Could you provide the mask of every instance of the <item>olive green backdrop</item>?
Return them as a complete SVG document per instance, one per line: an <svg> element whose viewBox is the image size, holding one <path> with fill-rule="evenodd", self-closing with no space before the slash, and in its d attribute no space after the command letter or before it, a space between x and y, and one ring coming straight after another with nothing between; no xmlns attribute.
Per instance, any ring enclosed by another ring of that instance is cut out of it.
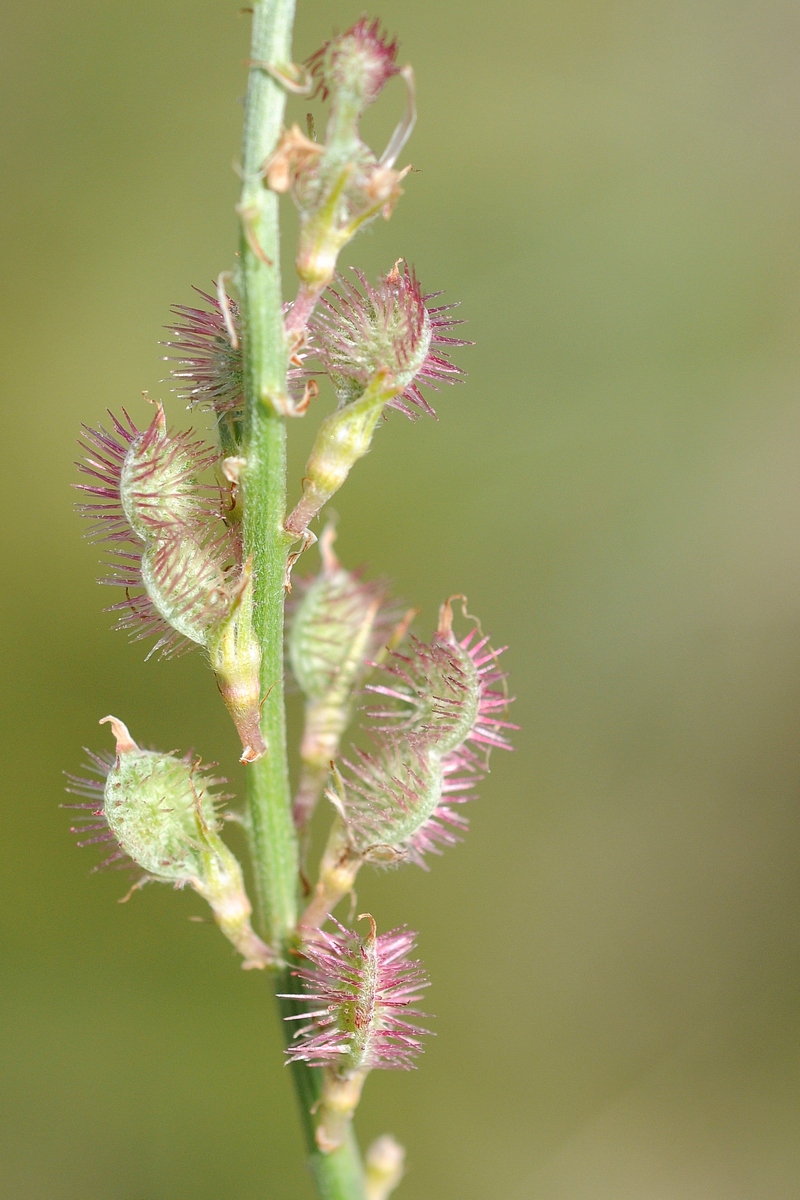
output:
<svg viewBox="0 0 800 1200"><path fill-rule="evenodd" d="M466 839L425 874L413 869L363 879L359 900L386 927L403 920L420 929L437 1031L417 1073L372 1076L358 1125L364 1140L390 1129L409 1147L408 1200L794 1200L800 1192L800 339L800 9L790 0L494 0L385 0L380 11L418 73L421 120L407 152L417 169L393 218L353 243L351 258L373 274L407 254L427 285L461 299L477 347L461 354L470 380L439 397L439 423L392 418L337 500L344 558L390 574L429 627L442 596L460 590L508 652L521 729L514 756L497 755ZM233 259L237 152L249 22L233 0L142 0L134 4L5 0L0 18L2 120L3 724L0 1193L12 1200L307 1200L311 1196L265 979L242 971L195 898L153 886L120 908L124 876L88 874L94 854L73 848L59 773L109 741L97 719L118 712L141 740L218 759L239 788L234 734L200 656L144 666L142 650L109 631L95 560L70 505L76 426L123 404L142 420L141 390L168 397L158 343L170 302L185 302ZM360 14L358 4L300 0L297 58ZM383 138L402 103L393 84L368 127ZM315 417L291 429L296 482Z"/></svg>

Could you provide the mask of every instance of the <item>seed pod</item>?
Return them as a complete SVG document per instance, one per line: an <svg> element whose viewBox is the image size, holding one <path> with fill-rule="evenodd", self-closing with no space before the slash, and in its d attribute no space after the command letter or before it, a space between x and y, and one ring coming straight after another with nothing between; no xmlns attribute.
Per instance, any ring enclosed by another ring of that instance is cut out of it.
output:
<svg viewBox="0 0 800 1200"><path fill-rule="evenodd" d="M448 359L449 351L472 343L448 335L446 331L464 322L450 316L457 304L432 307L427 303L442 293L424 295L414 271L400 261L372 287L361 272L353 270L361 288L341 276L323 298L311 326L315 342L315 352L333 382L341 405L361 396L375 374L382 369L390 374L398 393L386 403L413 417L415 408L434 416L433 409L420 391L420 384L437 390L441 384L459 382L465 373Z"/></svg>
<svg viewBox="0 0 800 1200"><path fill-rule="evenodd" d="M506 679L496 663L500 652L489 648L487 638L479 636L477 625L459 641L452 632L452 611L449 602L441 607L439 627L429 646L413 638L410 653L393 653L383 667L385 681L366 685L366 690L381 698L381 706L370 710L375 751L368 753L358 749L335 770L333 785L325 793L338 812L322 860L319 882L301 923L316 929L353 885L358 869L364 861L386 866L408 860L425 867L425 857L459 841L468 824L457 808L473 797L475 787L487 772L489 752L494 748L511 749L503 731L516 728L503 718L510 699L497 685Z"/></svg>
<svg viewBox="0 0 800 1200"><path fill-rule="evenodd" d="M105 503L85 503L79 509L94 521L92 536L116 544L110 574L100 582L125 588L125 599L110 607L118 614L117 627L129 631L134 641L154 634L157 639L149 655L176 656L193 644L207 647L222 693L242 740L244 762L252 762L266 751L260 731L260 649L251 628L252 590L249 567L241 564L241 547L232 499L242 459L226 457L222 470L232 489L226 495L230 528L222 521L223 493L219 487L200 483L200 474L220 457L188 434L168 432L160 404L150 427L141 433L125 413L127 424L112 417L113 431L87 429L86 460L78 467L99 482L78 487Z"/></svg>
<svg viewBox="0 0 800 1200"><path fill-rule="evenodd" d="M304 768L293 812L299 829L305 827L319 796L333 760L337 757L342 736L352 717L353 696L389 639L399 638L405 630L395 628L399 611L389 601L385 583L364 581L361 576L342 567L332 548L335 531L331 525L324 531L320 543L323 565L320 574L307 585L292 615L288 640L289 658L293 674L306 698L304 731L301 746L301 758Z"/></svg>
<svg viewBox="0 0 800 1200"><path fill-rule="evenodd" d="M264 967L272 960L268 949L253 932L250 921L251 908L238 861L218 835L222 824L215 809L221 798L213 790L224 781L213 777L190 758L139 749L120 720L109 716L100 723L110 723L116 740L116 757L111 763L93 755L92 772L101 776L100 780L70 777L70 791L88 797L88 822L83 829L103 831L88 842L115 841L118 847L113 859L128 858L145 872L144 879L171 883L177 888L192 886L210 905L220 929L244 957L244 967Z"/></svg>
<svg viewBox="0 0 800 1200"><path fill-rule="evenodd" d="M368 1072L375 1068L409 1069L422 1049L421 1036L428 1032L406 1018L422 1015L415 1007L429 983L420 964L408 958L415 945L415 934L403 928L378 936L373 918L368 914L358 918L369 921L370 931L364 939L337 923L338 933L320 933L317 940L304 944L302 954L309 964L292 973L305 984L302 999L315 1006L311 1012L286 1019L303 1021L286 1053L290 1060L325 1067L322 1097L317 1114L316 1141L322 1152L331 1152L342 1144Z"/></svg>
<svg viewBox="0 0 800 1200"><path fill-rule="evenodd" d="M79 511L95 523L89 533L95 540L140 543L152 538L160 539L214 520L218 513L218 489L200 484L201 474L217 461L217 453L201 441L193 441L191 431L176 433L167 429L163 407L159 404L152 421L146 430L140 432L123 409L124 422L111 415L113 431L83 427L86 442L79 443L86 452L86 460L77 464L80 471L97 482L75 485L79 490L91 496L93 501L79 506Z"/></svg>
<svg viewBox="0 0 800 1200"><path fill-rule="evenodd" d="M168 328L174 339L164 343L173 353L165 361L175 362L169 373L177 385L177 393L190 406L213 412L219 417L225 414L240 414L244 406L244 375L239 308L235 301L223 293L217 298L198 289L194 289L208 307L200 308L173 304L172 310L179 323Z"/></svg>
<svg viewBox="0 0 800 1200"><path fill-rule="evenodd" d="M395 171L396 161L413 128L416 118L413 72L410 67L399 68L396 62L397 44L381 34L379 24L362 18L348 31L329 42L307 61L323 99L330 99L331 108L323 146L308 141L296 130L289 130L264 168L267 180L280 191L290 187L300 215L300 233L296 266L302 286L287 319L287 331L299 340L322 290L333 280L339 252L360 229L381 214L386 218L403 192L399 184L409 169ZM362 139L358 128L365 109L376 100L389 78L399 74L406 84L407 107L380 160Z"/></svg>
<svg viewBox="0 0 800 1200"><path fill-rule="evenodd" d="M441 353L432 353L432 346L468 344L440 333L455 324L445 308L428 310L415 275L405 265L402 273L397 266L373 288L359 275L365 293L341 280L341 292L334 292L313 325L315 352L332 379L340 401L337 410L322 422L307 463L303 484L303 496L285 523L286 530L300 538L313 518L342 485L355 462L369 451L374 431L385 407L392 405L412 417L410 404L430 413L434 412L420 391L419 384L436 387L438 382L455 382L463 373Z"/></svg>

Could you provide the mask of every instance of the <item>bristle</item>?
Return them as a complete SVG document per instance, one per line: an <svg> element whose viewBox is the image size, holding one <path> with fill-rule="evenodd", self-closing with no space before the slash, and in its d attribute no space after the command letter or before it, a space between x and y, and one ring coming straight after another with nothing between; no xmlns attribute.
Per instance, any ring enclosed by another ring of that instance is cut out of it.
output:
<svg viewBox="0 0 800 1200"><path fill-rule="evenodd" d="M353 270L360 287L340 276L322 300L316 316L310 321L317 347L314 351L331 377L342 401L358 395L380 369L388 370L401 388L388 404L412 418L419 412L436 415L420 389L420 384L438 391L441 384L461 381L464 371L448 360L446 348L434 353L435 347L454 347L471 344L444 336L442 331L455 323L441 311L429 312L413 269L404 263L402 271L395 268L373 288L361 271Z"/></svg>
<svg viewBox="0 0 800 1200"><path fill-rule="evenodd" d="M292 972L305 986L302 998L313 1008L306 1016L307 1023L296 1030L286 1056L292 1061L303 1061L312 1066L331 1066L345 1073L378 1068L410 1069L423 1047L420 1038L429 1032L406 1018L424 1015L415 1008L428 982L420 963L408 958L415 945L416 934L402 927L376 937L375 930L364 939L336 922L338 933L320 933L319 939L305 944L302 953L309 965Z"/></svg>
<svg viewBox="0 0 800 1200"><path fill-rule="evenodd" d="M503 686L506 676L497 666L498 653L474 627L460 642L451 634L449 614L446 626L427 644L413 638L408 653L394 652L382 669L383 679L366 686L366 691L379 698L379 704L368 708L375 749L372 753L357 750L352 758L343 760L337 788L327 794L343 816L352 848L365 859L386 864L405 859L424 866L424 857L458 841L468 822L454 807L474 797L475 787L487 772L491 749L511 749L505 731L517 728L503 718L510 700Z"/></svg>
<svg viewBox="0 0 800 1200"><path fill-rule="evenodd" d="M390 78L400 71L396 63L398 44L396 39L390 39L381 29L379 20L362 17L346 32L332 39L307 59L307 65L316 84L315 94L326 100L332 91L346 88L361 95L365 104L373 102Z"/></svg>

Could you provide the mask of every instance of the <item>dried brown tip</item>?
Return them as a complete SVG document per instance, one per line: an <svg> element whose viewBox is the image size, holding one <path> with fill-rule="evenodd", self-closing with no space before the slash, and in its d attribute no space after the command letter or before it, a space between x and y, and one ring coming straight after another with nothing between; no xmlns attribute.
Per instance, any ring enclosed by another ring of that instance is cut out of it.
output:
<svg viewBox="0 0 800 1200"><path fill-rule="evenodd" d="M437 632L440 637L448 639L452 637L452 623L453 619L452 602L456 600L461 600L465 612L467 601L467 597L462 594L458 593L450 596L441 606L439 612L439 621Z"/></svg>
<svg viewBox="0 0 800 1200"><path fill-rule="evenodd" d="M110 715L101 719L99 724L110 723L116 742L116 751L118 756L127 753L138 751L139 747L132 738L125 724L115 717Z"/></svg>
<svg viewBox="0 0 800 1200"><path fill-rule="evenodd" d="M369 913L363 913L358 915L357 920L359 921L364 920L368 920L370 924L370 933L369 935L370 939L374 941L377 935L377 926L374 917Z"/></svg>

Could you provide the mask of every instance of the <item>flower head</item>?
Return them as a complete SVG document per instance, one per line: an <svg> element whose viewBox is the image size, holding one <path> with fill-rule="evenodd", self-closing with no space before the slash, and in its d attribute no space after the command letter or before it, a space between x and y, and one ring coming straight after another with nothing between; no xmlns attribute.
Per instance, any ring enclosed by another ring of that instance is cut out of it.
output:
<svg viewBox="0 0 800 1200"><path fill-rule="evenodd" d="M398 42L381 31L379 20L362 17L350 29L327 42L306 61L316 83L316 93L326 100L330 94L344 93L348 98L364 107L373 102L391 77L399 73L397 61Z"/></svg>
<svg viewBox="0 0 800 1200"><path fill-rule="evenodd" d="M449 349L472 343L447 336L445 331L462 322L453 319L449 312L458 305L429 307L427 302L442 293L423 295L414 270L399 263L373 287L360 272L354 271L361 288L339 276L337 290L332 288L323 299L311 324L318 347L316 353L330 377L341 403L351 402L362 394L378 371L386 371L395 394L387 403L411 416L413 412L409 404L433 416L433 409L420 391L420 383L437 390L440 384L457 382L465 373L448 359Z"/></svg>
<svg viewBox="0 0 800 1200"><path fill-rule="evenodd" d="M307 1022L299 1027L286 1053L290 1060L334 1068L338 1075L347 1076L375 1068L410 1068L422 1049L421 1036L428 1032L406 1018L423 1015L415 1007L428 983L421 964L408 958L415 945L416 934L402 927L378 936L373 918L366 916L371 928L365 939L336 922L338 933L319 932L318 939L304 944L302 953L309 965L292 972L305 984L302 999L313 1006L312 1011L295 1018Z"/></svg>

